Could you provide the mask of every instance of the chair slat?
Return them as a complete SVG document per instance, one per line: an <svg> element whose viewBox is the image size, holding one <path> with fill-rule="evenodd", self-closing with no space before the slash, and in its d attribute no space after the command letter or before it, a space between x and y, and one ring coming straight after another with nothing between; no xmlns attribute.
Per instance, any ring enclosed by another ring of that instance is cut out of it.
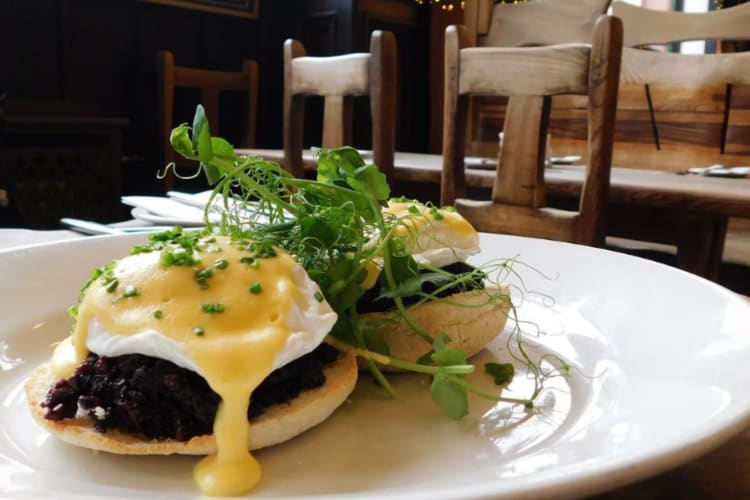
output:
<svg viewBox="0 0 750 500"><path fill-rule="evenodd" d="M544 205L544 167L546 143L550 109L550 98L541 96L517 96L510 99L506 110L503 145L492 192L492 200L496 203L502 203L540 207Z"/></svg>
<svg viewBox="0 0 750 500"><path fill-rule="evenodd" d="M628 84L654 84L671 85L683 87L701 87L719 84L750 84L750 52L721 54L691 55L658 52L628 48L623 49L621 82Z"/></svg>
<svg viewBox="0 0 750 500"><path fill-rule="evenodd" d="M556 46L528 48L469 48L461 50L460 59L459 92L463 94L535 95L582 94L587 93L589 47L585 45L560 45ZM504 71L505 65L523 69L516 72Z"/></svg>
<svg viewBox="0 0 750 500"><path fill-rule="evenodd" d="M479 36L476 43L481 46L504 47L538 45L552 45L566 43L589 43L597 16L604 14L609 6L611 0L539 0L515 4L497 3L492 11L491 19L486 36ZM486 25L486 21L480 21L480 26Z"/></svg>
<svg viewBox="0 0 750 500"><path fill-rule="evenodd" d="M292 72L291 91L295 94L306 94L326 96L347 95L369 95L369 74L370 54L364 53L355 53L346 55L323 58L315 57L305 57L295 58L292 62Z"/></svg>
<svg viewBox="0 0 750 500"><path fill-rule="evenodd" d="M690 13L671 11L658 11L639 7L620 1L612 3L613 14L621 19L625 28L624 45L629 47L642 45L665 44L689 40L717 39L742 40L750 38L750 4L701 13Z"/></svg>
<svg viewBox="0 0 750 500"><path fill-rule="evenodd" d="M244 91L247 87L247 75L243 72L235 72L217 71L183 67L175 67L174 74L175 85L183 87L204 88L211 88L223 90L229 90Z"/></svg>
<svg viewBox="0 0 750 500"><path fill-rule="evenodd" d="M540 209L522 206L498 205L490 201L481 201L462 199L456 199L455 204L456 209L478 230L485 232L506 233L565 241L571 241L571 234L575 234L579 218L579 213L546 207Z"/></svg>

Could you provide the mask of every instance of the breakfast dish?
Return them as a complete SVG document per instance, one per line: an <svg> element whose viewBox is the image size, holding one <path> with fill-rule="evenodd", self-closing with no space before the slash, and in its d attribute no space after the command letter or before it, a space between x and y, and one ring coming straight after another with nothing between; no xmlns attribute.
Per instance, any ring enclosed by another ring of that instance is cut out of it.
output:
<svg viewBox="0 0 750 500"><path fill-rule="evenodd" d="M362 376L349 400L320 425L287 442L254 453L263 466L263 478L253 493L260 497L295 497L381 499L468 498L535 498L584 497L654 475L705 454L745 428L750 414L750 401L745 378L736 370L750 354L746 325L750 323L750 304L732 293L686 273L637 258L576 245L499 235L480 234L482 252L468 260L476 265L513 253L541 271L523 273L526 288L554 298L553 304L531 294L518 304L517 317L534 321L522 327L532 341L532 353L563 356L573 366L569 376L550 388L555 397L519 425L501 427L505 406L471 397L471 415L458 423L444 417L430 399L423 376L401 375L391 378L399 399L389 401L367 376ZM0 266L6 271L0 286L2 365L0 372L0 471L6 479L0 485L0 496L7 498L186 498L198 495L190 474L196 458L175 455L154 457L96 454L59 441L31 418L22 386L36 368L50 360L51 344L65 337L71 325L65 310L75 301L95 262L107 262L127 254L131 247L148 241L144 234L84 238L0 253ZM507 359L507 339L512 326L510 321L503 334L478 355L477 364ZM517 374L510 391L524 394L527 372L517 363ZM481 372L469 377L480 382Z"/></svg>
<svg viewBox="0 0 750 500"><path fill-rule="evenodd" d="M292 257L276 247L245 239L175 231L153 235L149 244L132 247L130 255L97 269L81 291L79 303L70 311L75 320L71 335L57 346L50 362L35 370L25 388L32 414L53 433L68 442L96 450L128 454L208 454L195 468L195 477L203 493L214 495L235 495L251 489L260 479L260 467L247 451L282 442L325 420L347 397L356 383L357 373L353 355L320 344L336 321L336 315L323 298L319 288Z"/></svg>
<svg viewBox="0 0 750 500"><path fill-rule="evenodd" d="M74 320L71 336L58 344L50 361L33 371L24 387L31 414L61 440L90 449L126 455L205 454L192 471L201 494L241 495L262 485L261 466L249 451L278 444L341 414L336 408L345 406L337 425L357 426L347 421L364 401L393 400L393 421L411 400L429 400L437 406L426 411L427 416L442 410L445 424L427 423L439 437L462 428L450 419L465 420L507 457L514 451L530 452L546 442L563 441L572 427L586 425L580 414L602 398L597 387L621 374L595 315L610 303L598 304L592 321L582 321L576 309L588 307L583 301L562 312L554 304L569 292L567 287L548 294L531 287L535 273L547 285L556 278L533 267L546 259L532 253L520 262L514 251L490 244L493 258L481 260L480 235L454 209L392 196L384 176L350 147L319 150L317 180L295 178L278 165L259 158L238 156L225 140L211 137L200 106L192 127L180 126L171 134L174 147L186 158L196 160L214 190L206 196L206 230L186 233L179 228L156 234L93 272L70 312ZM391 371L419 374L410 389ZM370 433L390 424L370 420L356 432ZM589 340L580 345L594 355L580 357L573 343L577 334ZM368 371L367 382L355 388L359 368ZM523 318L516 315L523 304L536 304ZM342 446L347 442L333 437L326 446ZM381 436L395 451L400 442ZM394 428L394 438L408 436ZM547 334L555 340L539 342ZM602 255L587 255L592 262Z"/></svg>
<svg viewBox="0 0 750 500"><path fill-rule="evenodd" d="M487 272L464 262L479 251L479 236L472 226L451 208L440 208L407 199L391 199L383 175L351 148L320 150L320 174L316 182L293 178L278 166L260 159L237 157L226 163L229 152L201 154L201 165L215 189L206 202L205 231L183 232L180 227L151 235L149 243L132 247L127 255L95 269L70 311L74 321L71 335L57 345L50 361L34 371L25 386L31 414L58 438L81 447L125 455L180 454L206 455L192 472L203 495L239 495L253 489L261 480L261 467L249 451L283 442L324 421L348 396L357 381L356 355L390 396L397 395L384 371L413 371L432 377L430 396L447 415L457 420L467 415L469 391L491 400L532 405L539 388L528 398L503 398L497 390L481 390L464 378L475 370L468 360L502 332L511 308L508 290L488 280ZM177 203L169 199L124 196L123 201L136 206L159 202L165 211ZM497 385L503 386L512 378L513 367L493 363ZM180 151L190 158L193 149Z"/></svg>

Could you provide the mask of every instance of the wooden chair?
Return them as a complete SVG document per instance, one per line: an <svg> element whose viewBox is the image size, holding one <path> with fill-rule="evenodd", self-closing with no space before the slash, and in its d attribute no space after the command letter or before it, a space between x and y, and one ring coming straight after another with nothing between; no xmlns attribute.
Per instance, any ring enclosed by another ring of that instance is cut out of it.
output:
<svg viewBox="0 0 750 500"><path fill-rule="evenodd" d="M650 10L618 1L612 4L613 13L623 20L625 49L622 58L621 84L625 86L642 86L669 98L662 102L649 99L651 105L655 138L660 147L647 153L627 144L616 143L615 154L623 165L642 165L665 171L683 171L689 168L717 163L728 165L746 165L750 155L750 141L730 132L732 128L730 120L734 88L750 85L750 52L692 55L639 49L634 47L665 44L683 41L709 39L750 40L750 3L701 14ZM620 233L621 236L637 239L648 231L648 240L677 245L678 265L698 274L713 278L718 277L727 233L727 217L700 218L690 213L659 214L645 213L613 214L616 225L628 230L627 221L636 217L649 223ZM680 130L678 140L662 137L660 129L676 129ZM750 224L733 221L745 235L750 231ZM702 251L684 252L684 247L700 248ZM718 108L712 113L706 111L710 108Z"/></svg>
<svg viewBox="0 0 750 500"><path fill-rule="evenodd" d="M255 146L257 101L258 93L258 65L256 61L249 60L243 61L242 70L237 72L210 70L176 66L172 52L161 51L157 53L157 75L159 83L159 116L162 146L162 165L180 161L168 140L175 124L173 120L175 87L200 88L200 103L204 106L213 134L219 133L219 108L221 92L238 91L246 94L246 127L242 146L251 147ZM173 188L174 179L170 172L165 179L166 190Z"/></svg>
<svg viewBox="0 0 750 500"><path fill-rule="evenodd" d="M609 7L611 0L541 0L516 4L506 3L497 3L493 0L476 0L467 2L464 17L464 24L467 28L470 45L480 47L509 47L542 46L566 43L590 43L595 22ZM496 141L489 139L501 130L507 98L497 96L478 96L469 100L467 131L467 154L474 156L492 156L497 146ZM579 116L586 105L586 99L579 96L557 96L552 101L552 117ZM558 129L552 128L555 143L566 133L558 134ZM434 121L443 121L436 116Z"/></svg>
<svg viewBox="0 0 750 500"><path fill-rule="evenodd" d="M298 177L304 176L303 157L304 98L311 95L324 96L325 101L322 142L322 147L338 147L351 144L352 108L352 97L369 95L372 125L372 145L374 162L387 177L391 177L394 162L397 86L397 49L394 34L386 31L374 31L371 36L370 53L356 53L327 57L306 57L303 45L298 41L290 39L284 43L284 115L283 121L284 167Z"/></svg>
<svg viewBox="0 0 750 500"><path fill-rule="evenodd" d="M604 242L604 214L608 191L622 41L622 25L616 17L602 16L596 21L592 45L571 44L526 48L469 48L465 27L450 26L446 32L446 47L443 164L441 199L442 204L452 204L481 231L499 232L600 245ZM575 94L588 96L588 148L587 175L577 213L545 207L544 166L551 95ZM506 114L503 145L490 202L465 200L464 136L469 95L506 95L511 97Z"/></svg>

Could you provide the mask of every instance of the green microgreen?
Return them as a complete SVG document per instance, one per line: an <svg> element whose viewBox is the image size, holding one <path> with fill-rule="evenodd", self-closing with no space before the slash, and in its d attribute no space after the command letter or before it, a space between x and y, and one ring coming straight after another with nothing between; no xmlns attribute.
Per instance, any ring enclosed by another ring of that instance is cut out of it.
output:
<svg viewBox="0 0 750 500"><path fill-rule="evenodd" d="M495 384L500 385L504 385L510 383L513 379L515 372L514 366L510 363L501 363L489 362L484 365L485 371L494 377Z"/></svg>
<svg viewBox="0 0 750 500"><path fill-rule="evenodd" d="M410 218L422 219L427 212L431 218L426 227L444 218L444 213L454 211L451 207L441 209L404 198L397 199L410 204L403 215L385 214L383 209L388 203L390 189L385 177L375 165L366 163L355 148L320 149L317 154L317 176L315 180L296 178L277 164L258 158L238 155L226 140L211 136L204 109L199 105L191 125L181 125L173 130L170 140L178 154L199 163L195 175L203 173L214 190L206 205L205 221L217 233L232 235L235 244L247 254L240 259L244 265L257 266L261 259L275 256L275 248L280 248L291 254L322 290L314 295L317 301L327 300L339 317L328 339L339 349L353 351L364 360L379 385L392 395L396 392L379 367L384 365L431 376L431 397L452 418L461 418L468 410L468 392L492 400L529 405L539 392L539 385L529 399L506 398L480 389L464 378L475 369L466 360L465 350L449 344L447 335L426 330L414 318L406 304L420 304L430 300L440 300L441 291L483 289L484 271L456 273L417 264L411 254L422 223L409 223ZM376 284L378 299L392 302L392 321L405 322L425 343L425 354L417 363L393 358L377 326L370 323L358 313L358 302L367 291L362 286L374 262L380 273ZM463 307L507 304L508 296L487 291L485 303ZM533 376L541 380L545 376L522 348L519 354ZM208 210L222 200L221 222L213 226L208 219ZM191 254L197 243L176 245ZM262 293L261 284L249 286L249 293ZM503 263L495 268L500 274L512 271ZM184 178L172 163L166 167ZM184 238L181 233L168 240Z"/></svg>

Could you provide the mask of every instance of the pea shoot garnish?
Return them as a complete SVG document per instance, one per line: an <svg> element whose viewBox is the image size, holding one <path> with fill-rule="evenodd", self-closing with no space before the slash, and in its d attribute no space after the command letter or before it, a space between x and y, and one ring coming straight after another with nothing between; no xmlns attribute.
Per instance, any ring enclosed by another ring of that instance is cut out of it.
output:
<svg viewBox="0 0 750 500"><path fill-rule="evenodd" d="M403 213L391 214L386 210L391 192L385 177L375 165L367 164L354 148L322 149L317 153L317 180L295 178L277 164L255 157L240 157L226 140L211 136L204 110L198 105L192 126L184 125L172 130L171 143L179 154L196 162L214 191L205 207L212 207L216 197L224 197L222 222L210 229L233 236L233 243L246 253L239 263L252 267L262 265L262 259L274 257L276 246L291 254L321 289L313 295L317 301L327 300L339 317L327 340L340 350L352 351L362 358L381 387L394 397L396 392L379 367L386 366L431 376L431 397L451 418L462 418L468 411L468 392L495 401L504 401L531 407L540 390L546 373L520 348L519 359L538 383L529 398L510 398L480 389L464 378L475 370L461 347L453 345L445 334L428 332L413 317L409 308L439 299L446 290L477 290L484 300L483 304L457 307L480 307L489 305L501 309L509 304L508 295L484 290L485 270L455 272L415 262L412 252L420 236L420 227L440 223L452 209L441 208L407 199L399 200L408 204ZM416 363L389 356L388 346L377 328L361 316L359 302L368 290L373 285L373 299L390 301L395 321L402 322L424 341L424 355ZM513 377L505 365L497 363L498 367L485 368L499 382ZM500 274L513 264L510 258L494 267ZM212 275L203 276L196 269L196 279L203 288ZM259 282L248 287L250 294L259 294L263 291ZM520 328L516 326L512 338L520 337ZM376 272L377 279L369 279L369 272ZM216 260L214 269L223 269Z"/></svg>
<svg viewBox="0 0 750 500"><path fill-rule="evenodd" d="M511 382L515 373L515 369L511 363L501 363L489 362L484 365L485 371L494 377L495 384L500 385L504 385Z"/></svg>

